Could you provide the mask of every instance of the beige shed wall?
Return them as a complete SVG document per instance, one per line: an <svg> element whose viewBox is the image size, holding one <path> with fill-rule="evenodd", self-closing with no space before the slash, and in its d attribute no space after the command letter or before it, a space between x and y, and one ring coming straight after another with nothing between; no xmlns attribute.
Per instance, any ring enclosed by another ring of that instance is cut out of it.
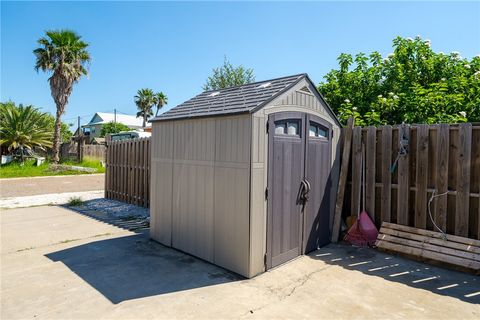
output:
<svg viewBox="0 0 480 320"><path fill-rule="evenodd" d="M332 148L332 180L330 221L333 216L336 193L338 180L339 168L338 164L340 129L334 117L323 102L316 95L300 91L300 89L307 85L312 93L316 90L307 80L303 80L296 85L293 89L280 96L263 108L253 114L252 119L252 134L251 197L250 242L250 272L249 277L252 277L264 271L265 271L264 258L266 251L266 238L267 202L265 198L265 190L267 186L268 140L268 136L266 133L266 126L268 119L268 115L272 113L288 111L295 111L309 113L318 116L332 124L333 131Z"/></svg>
<svg viewBox="0 0 480 320"><path fill-rule="evenodd" d="M249 226L251 123L251 115L240 115L186 120L162 121L153 124L152 140L151 213L151 237L164 244L184 251L248 277L249 259Z"/></svg>

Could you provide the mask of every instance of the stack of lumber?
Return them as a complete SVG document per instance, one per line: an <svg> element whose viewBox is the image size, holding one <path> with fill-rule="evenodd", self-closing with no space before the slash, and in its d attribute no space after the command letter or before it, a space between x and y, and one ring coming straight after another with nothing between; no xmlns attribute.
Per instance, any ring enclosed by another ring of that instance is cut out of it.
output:
<svg viewBox="0 0 480 320"><path fill-rule="evenodd" d="M453 267L460 270L480 274L480 240L478 240L451 235L447 235L437 232L400 225L391 223L383 222L377 239L376 246L381 250L402 255L423 261Z"/></svg>

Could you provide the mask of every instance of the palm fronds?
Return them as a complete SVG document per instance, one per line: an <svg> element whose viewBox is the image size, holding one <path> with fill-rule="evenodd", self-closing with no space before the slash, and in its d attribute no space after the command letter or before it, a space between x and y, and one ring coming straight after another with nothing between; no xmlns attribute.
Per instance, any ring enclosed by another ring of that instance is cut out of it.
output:
<svg viewBox="0 0 480 320"><path fill-rule="evenodd" d="M52 143L53 128L48 118L49 114L41 112L36 108L30 105L26 106L21 105L17 106L11 102L0 103L0 144L9 150L13 150L22 147L31 149L35 146L42 148L51 147Z"/></svg>

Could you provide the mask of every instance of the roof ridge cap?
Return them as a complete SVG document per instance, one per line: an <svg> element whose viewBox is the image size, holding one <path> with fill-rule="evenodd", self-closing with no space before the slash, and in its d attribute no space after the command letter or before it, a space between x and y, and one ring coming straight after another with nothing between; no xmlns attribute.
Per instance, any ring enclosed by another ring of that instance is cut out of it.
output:
<svg viewBox="0 0 480 320"><path fill-rule="evenodd" d="M274 81L283 79L288 78L297 77L306 76L309 74L305 73L298 73L300 74L296 74L285 76L269 79L258 81L253 82L240 85L233 86L225 88L212 90L204 91L201 93L199 94L204 94L212 92L219 92L230 89L242 87L250 85L260 84L261 83Z"/></svg>

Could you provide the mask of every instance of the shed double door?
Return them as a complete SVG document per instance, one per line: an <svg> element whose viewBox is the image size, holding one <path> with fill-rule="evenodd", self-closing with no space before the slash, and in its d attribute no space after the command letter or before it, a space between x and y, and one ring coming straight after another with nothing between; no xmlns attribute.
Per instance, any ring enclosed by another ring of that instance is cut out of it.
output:
<svg viewBox="0 0 480 320"><path fill-rule="evenodd" d="M302 254L307 253L329 242L329 178L331 163L331 138L332 132L331 125L324 120L313 115L297 112L282 112L269 115L268 184L267 253L267 270L288 261Z"/></svg>

